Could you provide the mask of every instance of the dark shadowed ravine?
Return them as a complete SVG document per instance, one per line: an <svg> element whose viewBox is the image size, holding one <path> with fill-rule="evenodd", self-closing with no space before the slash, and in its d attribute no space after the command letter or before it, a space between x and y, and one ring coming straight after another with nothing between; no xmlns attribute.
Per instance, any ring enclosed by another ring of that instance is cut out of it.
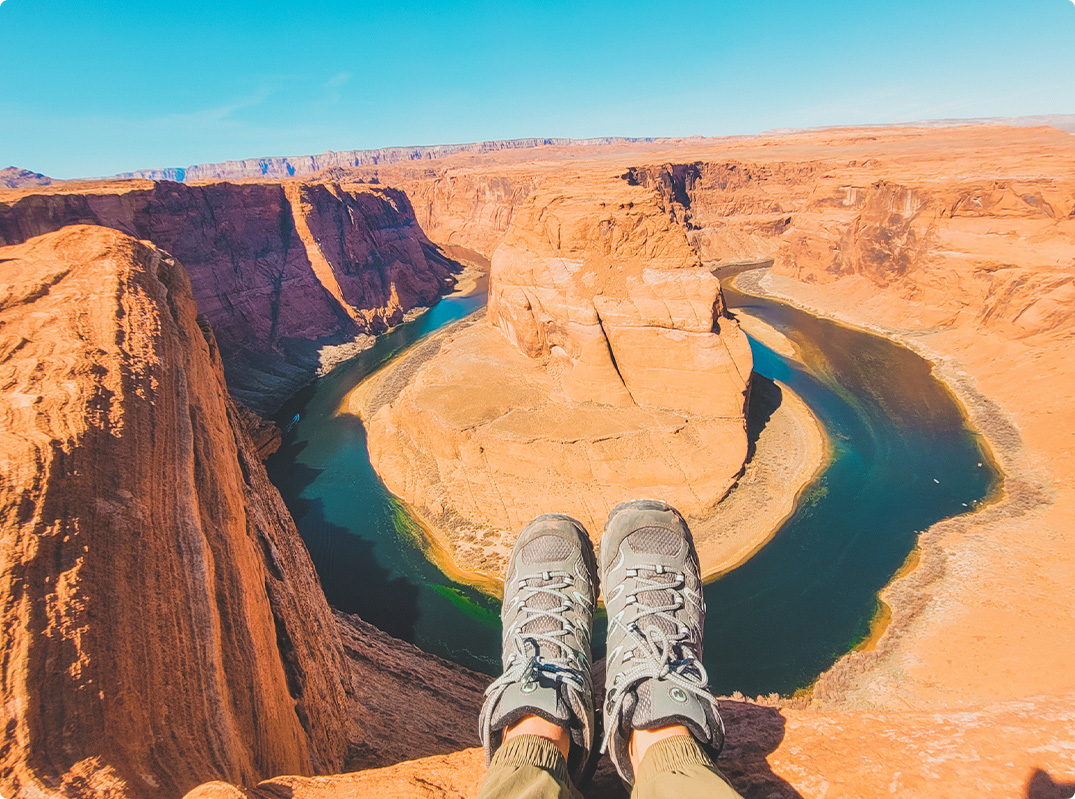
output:
<svg viewBox="0 0 1075 799"><path fill-rule="evenodd" d="M877 594L908 558L918 533L937 521L970 510L993 490L998 475L948 389L931 375L930 364L916 354L881 337L843 327L782 304L741 294L726 286L727 303L767 322L798 345L803 362L787 359L752 339L756 374L786 384L811 407L827 433L833 450L831 462L801 497L797 509L772 540L745 564L707 586L706 663L716 693L786 694L807 685L866 636L878 606ZM300 414L267 466L310 550L330 603L436 654L491 674L499 669L499 603L476 588L452 581L429 558L418 526L375 475L367 455L365 432L357 417L335 414L340 402L356 384L420 338L481 308L485 294L447 298L422 316L381 336L373 347L300 392L285 405L277 418L284 427ZM765 418L764 399L773 392L757 392L751 418Z"/></svg>

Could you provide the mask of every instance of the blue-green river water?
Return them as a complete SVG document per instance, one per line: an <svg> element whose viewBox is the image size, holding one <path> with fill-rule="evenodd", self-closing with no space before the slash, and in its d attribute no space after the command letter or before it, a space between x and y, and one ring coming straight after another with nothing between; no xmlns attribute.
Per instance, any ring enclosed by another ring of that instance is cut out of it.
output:
<svg viewBox="0 0 1075 799"><path fill-rule="evenodd" d="M947 388L931 376L929 362L888 340L817 318L783 304L738 293L725 283L727 305L763 319L798 345L803 362L787 359L752 339L758 388L752 396L751 425L760 425L775 394L767 379L785 383L811 407L829 437L833 456L775 537L745 564L708 585L705 660L715 693L786 694L805 686L868 634L879 592L906 560L919 532L939 520L967 511L992 492L999 476ZM449 297L420 317L385 334L370 349L299 392L281 410L276 420L285 428L299 415L267 465L310 551L330 603L428 651L493 675L499 670L499 602L476 588L451 581L426 555L425 544L405 508L389 494L369 464L364 427L355 416L335 414L342 399L360 381L422 337L483 307L485 295Z"/></svg>

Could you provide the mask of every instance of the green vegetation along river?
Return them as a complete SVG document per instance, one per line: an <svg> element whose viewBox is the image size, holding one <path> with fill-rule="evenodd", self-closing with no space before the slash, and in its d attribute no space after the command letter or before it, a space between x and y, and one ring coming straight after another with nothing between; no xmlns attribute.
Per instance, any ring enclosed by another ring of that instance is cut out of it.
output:
<svg viewBox="0 0 1075 799"><path fill-rule="evenodd" d="M752 339L756 374L786 384L810 406L824 428L832 448L832 460L802 496L796 510L769 543L743 565L707 586L706 663L716 693L786 694L806 685L867 635L878 604L877 595L913 550L918 533L937 521L969 510L991 493L999 476L947 388L932 376L929 362L886 339L820 319L780 303L745 295L725 287L727 304L764 320L798 345L802 361L790 360ZM296 394L281 410L278 420L284 428L298 415L268 467L307 544L330 603L438 655L493 675L499 670L499 603L476 588L452 581L427 557L427 544L406 509L389 494L369 464L364 427L355 416L335 413L342 399L360 381L422 337L481 308L485 294L446 298L426 313L380 337L373 347Z"/></svg>

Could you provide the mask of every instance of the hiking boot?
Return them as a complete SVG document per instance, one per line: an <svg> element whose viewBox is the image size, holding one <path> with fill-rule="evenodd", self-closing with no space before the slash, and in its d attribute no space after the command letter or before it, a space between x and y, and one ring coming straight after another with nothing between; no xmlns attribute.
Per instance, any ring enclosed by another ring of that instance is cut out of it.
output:
<svg viewBox="0 0 1075 799"><path fill-rule="evenodd" d="M504 729L529 715L539 716L570 731L571 743L567 771L578 786L590 776L595 759L591 642L593 613L597 598L596 560L590 539L580 523L566 515L552 514L536 517L521 532L512 551L507 570L501 616L502 622L503 674L488 687L480 718L480 735L489 760L502 743Z"/></svg>
<svg viewBox="0 0 1075 799"><path fill-rule="evenodd" d="M605 736L601 752L608 750L621 777L628 785L635 781L628 750L633 729L650 730L677 724L684 725L714 761L724 741L724 729L715 698L708 692L708 677L702 662L702 643L705 609L698 560L689 528L681 515L668 504L654 500L639 500L616 506L609 515L601 543L601 577L609 616L604 709Z"/></svg>

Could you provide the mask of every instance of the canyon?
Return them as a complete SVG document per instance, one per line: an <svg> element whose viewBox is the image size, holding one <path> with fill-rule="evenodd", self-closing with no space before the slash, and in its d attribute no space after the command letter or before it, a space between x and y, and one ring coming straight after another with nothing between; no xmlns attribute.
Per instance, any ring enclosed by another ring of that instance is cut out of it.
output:
<svg viewBox="0 0 1075 799"><path fill-rule="evenodd" d="M369 187L342 189L334 183L186 184L133 182L59 184L46 190L0 192L0 245L15 244L74 223L100 225L152 242L180 260L189 274L198 309L215 331L231 393L256 411L269 412L336 359L357 350L375 334L402 320L407 310L432 303L450 286L460 268L430 243L417 225L407 197L397 190Z"/></svg>
<svg viewBox="0 0 1075 799"><path fill-rule="evenodd" d="M428 491L451 483L445 454L428 482L400 451L374 441L379 427L403 438L440 431L430 447L473 449L524 386L538 386L534 409L606 407L651 416L687 413L730 425L746 396L742 332L721 306L717 265L771 262L771 271L743 286L895 338L933 359L1006 474L1002 490L986 506L923 530L915 560L881 595L891 617L870 648L844 656L803 698L722 699L730 736L720 765L745 796L1068 796L1075 788L1075 679L1063 641L1075 638L1075 616L1066 597L1075 565L1075 358L1070 354L1075 287L1075 137L1051 128L973 127L827 130L742 138L447 154L433 160L341 167L301 179L185 185L134 181L26 188L0 194L0 376L2 380L2 685L7 735L0 749L0 782L5 796L281 796L469 796L482 776L472 731L483 678L425 655L329 609L297 532L255 453L253 420L228 395L264 412L318 371L320 347L377 332L450 288L459 261L492 268L488 315L449 333L430 357L378 399L370 421L373 460L412 505L432 507ZM671 349L722 388L696 397L673 374L652 375L653 347ZM718 500L743 463L738 443L704 488ZM441 404L466 366L465 396ZM618 790L605 776L600 795Z"/></svg>
<svg viewBox="0 0 1075 799"><path fill-rule="evenodd" d="M868 649L847 655L817 681L806 709L783 703L783 737L766 762L784 780L776 795L874 796L896 791L929 796L939 778L947 795L1061 796L1075 773L1069 720L1075 700L1073 674L1056 642L1075 634L1075 615L1063 598L1073 568L1070 543L1074 506L1071 323L1075 261L1075 138L1049 128L966 127L821 131L684 146L663 152L557 164L445 165L437 175L422 175L401 165L377 173L414 196L418 218L433 239L496 259L530 204L603 186L614 198L623 183L651 189L705 264L771 263L771 272L752 289L896 339L934 361L1007 474L1003 489L988 506L924 530L912 564L881 596L890 614ZM956 776L973 759L973 786ZM469 790L445 779L443 796ZM846 761L840 747L859 753L861 766ZM1004 726L1003 736L994 736L987 715ZM730 757L721 766L734 776L737 766Z"/></svg>

